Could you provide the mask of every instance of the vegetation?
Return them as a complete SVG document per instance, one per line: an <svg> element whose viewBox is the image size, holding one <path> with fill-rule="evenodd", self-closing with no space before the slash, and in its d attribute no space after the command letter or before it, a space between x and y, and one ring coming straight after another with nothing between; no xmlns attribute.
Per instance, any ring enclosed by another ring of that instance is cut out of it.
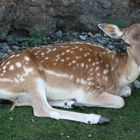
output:
<svg viewBox="0 0 140 140"><path fill-rule="evenodd" d="M48 38L43 34L42 35L39 31L38 36L36 33L36 37L34 34L29 35L31 36L21 37L17 37L16 35L12 35L8 37L8 43L20 46L21 47L27 48L31 46L34 47L32 46L37 46L46 44L50 43L49 40L50 39L46 39Z"/></svg>
<svg viewBox="0 0 140 140"><path fill-rule="evenodd" d="M126 103L126 104L125 108L117 110L113 109L93 108L85 108L84 110L76 109L72 109L72 111L75 111L87 113L93 113L91 112L97 113L110 118L110 120L109 124L101 125L88 125L76 122L73 122L65 120L60 120L58 121L53 119L47 118L38 118L33 116L32 109L29 107L16 107L14 111L10 112L9 113L10 106L8 105L0 105L0 140L68 140L66 139L73 140L85 140L89 139L94 140L139 140L140 138L140 113L139 109L140 105L140 96L139 91L138 89L134 91L133 95L125 99Z"/></svg>
<svg viewBox="0 0 140 140"><path fill-rule="evenodd" d="M114 24L120 27L121 28L127 27L125 26L127 25L126 22L123 20L117 20L111 19L107 19L105 22L107 23Z"/></svg>

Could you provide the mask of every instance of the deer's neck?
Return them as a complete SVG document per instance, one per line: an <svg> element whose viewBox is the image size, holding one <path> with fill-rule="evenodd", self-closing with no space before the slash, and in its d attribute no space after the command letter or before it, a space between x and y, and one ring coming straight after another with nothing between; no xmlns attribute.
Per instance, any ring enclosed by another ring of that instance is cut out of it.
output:
<svg viewBox="0 0 140 140"><path fill-rule="evenodd" d="M140 73L139 69L139 65L135 62L132 56L126 52L124 56L121 58L120 59L120 65L118 67L118 71L119 79L118 84L119 82L119 86L126 86L130 84L131 83L136 80Z"/></svg>

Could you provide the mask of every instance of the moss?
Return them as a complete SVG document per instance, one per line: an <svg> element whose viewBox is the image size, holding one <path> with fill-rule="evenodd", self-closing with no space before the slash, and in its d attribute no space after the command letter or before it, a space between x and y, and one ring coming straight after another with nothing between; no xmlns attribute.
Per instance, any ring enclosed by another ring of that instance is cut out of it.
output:
<svg viewBox="0 0 140 140"><path fill-rule="evenodd" d="M105 22L107 23L114 24L121 28L127 27L126 26L126 22L121 20L108 19L107 18Z"/></svg>

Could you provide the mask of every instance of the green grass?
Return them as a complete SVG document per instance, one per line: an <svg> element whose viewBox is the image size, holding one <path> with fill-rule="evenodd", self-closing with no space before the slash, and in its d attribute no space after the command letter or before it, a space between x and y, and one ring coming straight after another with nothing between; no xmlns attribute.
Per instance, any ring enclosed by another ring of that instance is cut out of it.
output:
<svg viewBox="0 0 140 140"><path fill-rule="evenodd" d="M111 119L112 120L108 123L110 124L102 125L88 125L80 123L64 120L60 120L58 121L53 119L47 118L40 118L34 117L32 112L32 108L28 107L16 107L14 111L10 112L9 113L10 105L0 105L0 140L68 140L66 139L73 140L85 140L89 139L94 140L140 140L140 109L139 111L140 105L140 94L138 89L134 91L133 95L125 99L126 103L126 104L125 108L118 110L113 109L93 108L84 108L86 109L82 111L79 109L73 109L73 111L83 112L88 113L98 113ZM90 133L91 137L88 137Z"/></svg>

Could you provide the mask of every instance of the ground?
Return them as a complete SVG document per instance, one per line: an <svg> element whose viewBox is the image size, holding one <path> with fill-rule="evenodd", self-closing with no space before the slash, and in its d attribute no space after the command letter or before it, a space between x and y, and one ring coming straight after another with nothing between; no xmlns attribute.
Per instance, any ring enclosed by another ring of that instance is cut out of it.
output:
<svg viewBox="0 0 140 140"><path fill-rule="evenodd" d="M117 110L113 109L93 108L85 108L84 110L76 109L71 109L74 111L89 113L97 113L107 117L110 118L110 122L108 124L100 125L88 125L76 122L73 122L65 120L60 120L58 121L53 119L47 118L38 118L33 116L32 108L30 107L17 107L11 112L9 112L10 106L11 105L0 105L0 140L68 140L66 139L73 140L85 140L89 139L93 140L140 140L140 113L139 109L140 105L140 90L136 89L133 93L133 95L125 99L126 103L126 106L122 109Z"/></svg>

